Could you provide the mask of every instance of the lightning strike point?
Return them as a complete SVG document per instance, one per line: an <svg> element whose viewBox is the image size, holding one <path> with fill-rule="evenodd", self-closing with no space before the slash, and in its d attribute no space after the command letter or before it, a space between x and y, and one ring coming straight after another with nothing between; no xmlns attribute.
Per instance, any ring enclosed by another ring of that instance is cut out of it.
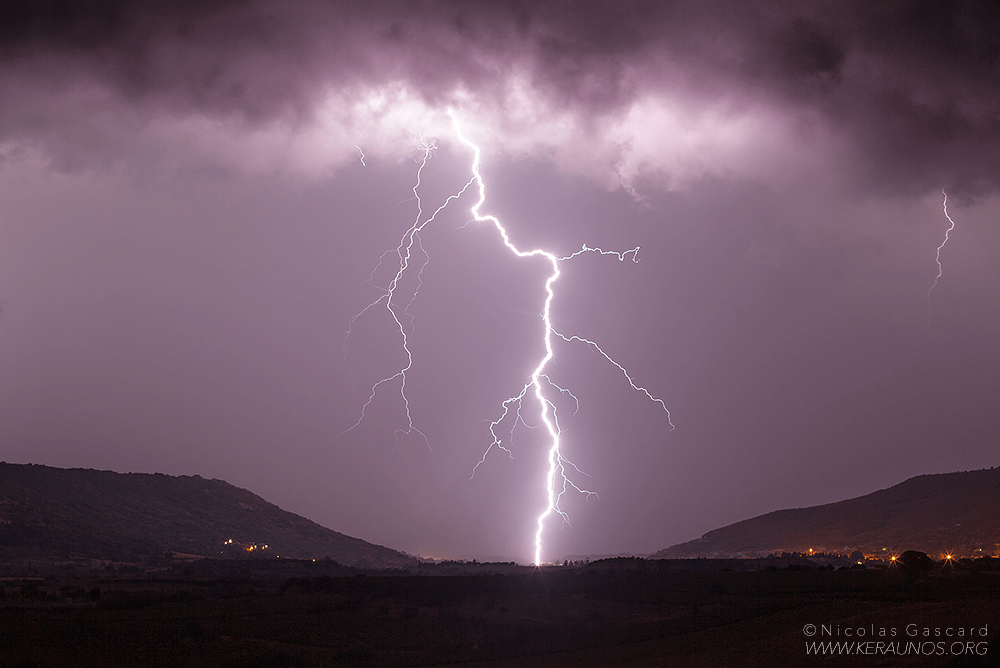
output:
<svg viewBox="0 0 1000 668"><path fill-rule="evenodd" d="M955 223L948 213L947 204L948 197L944 188L942 188L943 201L942 205L944 214L950 225L946 230L943 241L936 249L935 260L938 268L938 272L926 295L927 303L927 315L925 327L930 324L931 316L931 294L933 290L938 284L943 274L943 268L940 257L942 250L949 240L949 236L951 232L955 227Z"/></svg>

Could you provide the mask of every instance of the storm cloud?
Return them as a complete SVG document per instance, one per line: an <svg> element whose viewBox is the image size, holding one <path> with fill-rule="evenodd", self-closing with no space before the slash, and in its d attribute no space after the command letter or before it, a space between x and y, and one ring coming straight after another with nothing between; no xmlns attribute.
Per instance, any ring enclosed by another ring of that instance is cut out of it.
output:
<svg viewBox="0 0 1000 668"><path fill-rule="evenodd" d="M381 132L395 146L400 132L384 108L405 101L429 114L451 107L473 114L497 143L513 153L566 155L564 164L577 164L583 156L598 179L631 185L646 176L670 186L707 173L760 174L760 164L785 163L791 147L805 146L822 155L825 173L838 169L837 180L858 191L920 193L944 183L957 194L983 194L996 188L1000 174L997 88L1000 83L1000 9L985 2L794 3L682 2L371 2L131 2L92 0L85 2L11 2L0 9L0 48L5 99L0 128L9 145L32 143L66 168L100 156L111 162L135 150L136 137L169 144L171 131L151 132L149 127L212 126L215 132L281 132L286 139L320 128L336 148L322 159L288 158L289 162L335 165L350 158L356 136L368 134L375 150Z"/></svg>

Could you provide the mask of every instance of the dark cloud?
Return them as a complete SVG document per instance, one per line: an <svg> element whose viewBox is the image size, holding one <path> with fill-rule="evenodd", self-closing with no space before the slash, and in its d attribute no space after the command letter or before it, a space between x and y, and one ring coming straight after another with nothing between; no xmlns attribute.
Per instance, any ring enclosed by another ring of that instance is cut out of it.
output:
<svg viewBox="0 0 1000 668"><path fill-rule="evenodd" d="M212 2L93 0L82 2L26 0L6 3L0 11L0 56L7 74L7 98L18 97L25 113L6 112L2 122L5 135L40 134L64 121L31 111L77 85L97 85L145 118L155 114L237 116L252 122L309 118L322 94L405 82L430 104L446 104L459 89L501 109L509 100L511 79L524 76L534 96L551 108L572 111L585 121L624 112L646 93L672 95L694 108L723 98L738 107L745 101L800 113L817 113L846 144L855 186L867 189L921 192L944 183L957 192L984 192L1000 184L1000 101L1000 10L995 3L969 1L777 3L695 2L375 2L360 4L304 0L294 3L216 0Z"/></svg>

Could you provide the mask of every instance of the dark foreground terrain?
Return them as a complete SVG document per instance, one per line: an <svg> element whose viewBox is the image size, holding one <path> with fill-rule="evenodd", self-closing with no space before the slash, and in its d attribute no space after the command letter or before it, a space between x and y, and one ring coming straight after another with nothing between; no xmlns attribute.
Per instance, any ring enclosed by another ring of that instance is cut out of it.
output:
<svg viewBox="0 0 1000 668"><path fill-rule="evenodd" d="M334 565L298 564L293 571L260 571L240 578L203 562L158 574L5 578L0 603L0 667L55 666L467 666L964 666L995 665L1000 654L1000 572L943 569L917 574L888 569L713 571L703 561L691 562L693 569L678 568L678 562L618 560L566 567L482 569L465 575L353 574ZM806 654L808 642L843 643L839 656Z"/></svg>

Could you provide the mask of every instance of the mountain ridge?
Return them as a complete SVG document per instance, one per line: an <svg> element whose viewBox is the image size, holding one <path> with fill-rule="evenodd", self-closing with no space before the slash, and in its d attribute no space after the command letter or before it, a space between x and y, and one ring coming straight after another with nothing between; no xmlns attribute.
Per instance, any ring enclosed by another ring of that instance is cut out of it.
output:
<svg viewBox="0 0 1000 668"><path fill-rule="evenodd" d="M192 476L171 476L160 473L121 473L79 468L65 469L33 464L0 463L0 563L36 560L105 560L129 562L170 552L209 557L245 557L319 559L328 558L342 564L367 568L395 568L412 566L413 558L401 552L340 533L282 509L250 491L221 480Z"/></svg>
<svg viewBox="0 0 1000 668"><path fill-rule="evenodd" d="M777 510L710 531L700 538L675 545L654 553L650 558L711 558L760 557L771 553L816 551L840 553L858 550L867 555L896 553L912 549L935 555L977 556L1000 553L1000 467L977 470L915 476L893 486L858 497L812 507Z"/></svg>

